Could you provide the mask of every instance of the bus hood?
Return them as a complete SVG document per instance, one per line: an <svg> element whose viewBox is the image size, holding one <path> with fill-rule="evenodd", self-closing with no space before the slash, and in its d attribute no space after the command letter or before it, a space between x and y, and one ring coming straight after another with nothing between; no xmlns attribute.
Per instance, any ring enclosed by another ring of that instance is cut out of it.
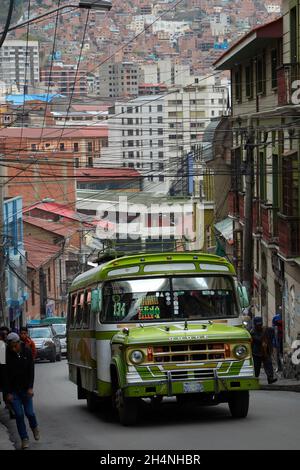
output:
<svg viewBox="0 0 300 470"><path fill-rule="evenodd" d="M112 338L112 343L122 343L126 345L141 344L143 345L160 343L174 343L210 340L224 341L241 340L246 341L250 339L250 334L243 326L228 326L227 324L215 323L187 323L179 322L174 324L165 324L134 327L126 326Z"/></svg>

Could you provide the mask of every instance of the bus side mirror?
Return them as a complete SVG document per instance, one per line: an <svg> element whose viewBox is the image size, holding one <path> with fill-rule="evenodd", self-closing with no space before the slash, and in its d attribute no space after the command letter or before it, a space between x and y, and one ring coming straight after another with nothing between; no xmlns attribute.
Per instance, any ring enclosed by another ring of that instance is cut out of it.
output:
<svg viewBox="0 0 300 470"><path fill-rule="evenodd" d="M241 306L243 309L249 307L250 303L248 293L246 287L241 285L238 286L238 290Z"/></svg>
<svg viewBox="0 0 300 470"><path fill-rule="evenodd" d="M91 297L91 312L97 314L101 311L102 307L102 290L97 288L97 289L92 290Z"/></svg>

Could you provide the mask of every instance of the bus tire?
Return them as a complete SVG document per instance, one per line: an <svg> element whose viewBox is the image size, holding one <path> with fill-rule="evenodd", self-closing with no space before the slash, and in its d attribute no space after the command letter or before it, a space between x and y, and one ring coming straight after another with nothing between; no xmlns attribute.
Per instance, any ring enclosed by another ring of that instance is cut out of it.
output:
<svg viewBox="0 0 300 470"><path fill-rule="evenodd" d="M232 417L236 419L243 418L247 417L249 408L249 391L239 391L235 392L230 392L228 401L229 407Z"/></svg>
<svg viewBox="0 0 300 470"><path fill-rule="evenodd" d="M139 403L138 399L134 398L125 397L122 389L118 388L115 393L115 397L114 401L118 415L120 423L125 426L131 426L136 424L138 415L138 403Z"/></svg>
<svg viewBox="0 0 300 470"><path fill-rule="evenodd" d="M96 394L92 392L88 391L87 392L86 397L87 405L87 409L92 412L94 412L98 410L99 408L99 400Z"/></svg>

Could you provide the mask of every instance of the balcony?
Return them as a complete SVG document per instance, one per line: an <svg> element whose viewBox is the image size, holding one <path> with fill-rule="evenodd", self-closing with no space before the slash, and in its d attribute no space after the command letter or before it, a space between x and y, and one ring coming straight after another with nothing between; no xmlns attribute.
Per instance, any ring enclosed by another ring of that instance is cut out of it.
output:
<svg viewBox="0 0 300 470"><path fill-rule="evenodd" d="M233 190L229 192L228 201L229 214L233 217L239 218L243 220L244 218L244 194Z"/></svg>
<svg viewBox="0 0 300 470"><path fill-rule="evenodd" d="M239 216L241 220L243 220L245 215L245 195L241 193L240 192L238 196L239 202Z"/></svg>
<svg viewBox="0 0 300 470"><path fill-rule="evenodd" d="M286 258L294 258L300 256L300 217L291 217L278 213L278 225L279 247L279 253L283 255Z"/></svg>
<svg viewBox="0 0 300 470"><path fill-rule="evenodd" d="M258 233L259 231L260 224L259 221L259 203L258 199L253 199L253 233Z"/></svg>
<svg viewBox="0 0 300 470"><path fill-rule="evenodd" d="M278 243L278 209L270 205L261 205L261 215L262 233L262 239L268 243Z"/></svg>
<svg viewBox="0 0 300 470"><path fill-rule="evenodd" d="M292 64L284 64L278 68L277 73L278 102L278 106L283 106L293 104L300 104L299 102L297 103L293 102L293 94L300 87L293 87L293 84L295 81L300 79L300 63L294 63ZM295 96L297 99L297 94Z"/></svg>
<svg viewBox="0 0 300 470"><path fill-rule="evenodd" d="M237 217L239 212L238 197L238 193L235 191L230 191L228 197L228 205L229 215L231 215L233 217Z"/></svg>

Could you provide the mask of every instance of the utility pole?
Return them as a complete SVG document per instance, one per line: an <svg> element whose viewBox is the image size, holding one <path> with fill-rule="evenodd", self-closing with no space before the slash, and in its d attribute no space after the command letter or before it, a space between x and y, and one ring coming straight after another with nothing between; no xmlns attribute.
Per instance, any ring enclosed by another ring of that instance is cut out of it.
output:
<svg viewBox="0 0 300 470"><path fill-rule="evenodd" d="M244 218L245 222L244 226L243 249L243 283L247 289L250 296L252 295L253 291L253 199L254 177L254 150L255 146L254 141L255 132L253 126L252 118L249 116L247 126L247 141L245 146L246 152L245 177L245 195Z"/></svg>
<svg viewBox="0 0 300 470"><path fill-rule="evenodd" d="M46 276L44 272L44 271L42 266L39 270L39 284L40 304L40 318L42 319L46 318L46 313L47 295Z"/></svg>
<svg viewBox="0 0 300 470"><path fill-rule="evenodd" d="M0 163L0 228L1 232L0 237L0 325L7 325L6 310L6 294L5 290L6 284L6 278L5 274L6 264L5 238L4 233L4 166Z"/></svg>
<svg viewBox="0 0 300 470"><path fill-rule="evenodd" d="M6 267L6 254L5 247L4 224L4 198L5 194L4 177L4 165L0 165L0 228L1 232L0 237L0 325L8 325L8 319L6 313L6 277L5 273ZM4 29L1 33L0 44L0 50L7 36L14 8L15 0L10 0L9 5L8 12Z"/></svg>

